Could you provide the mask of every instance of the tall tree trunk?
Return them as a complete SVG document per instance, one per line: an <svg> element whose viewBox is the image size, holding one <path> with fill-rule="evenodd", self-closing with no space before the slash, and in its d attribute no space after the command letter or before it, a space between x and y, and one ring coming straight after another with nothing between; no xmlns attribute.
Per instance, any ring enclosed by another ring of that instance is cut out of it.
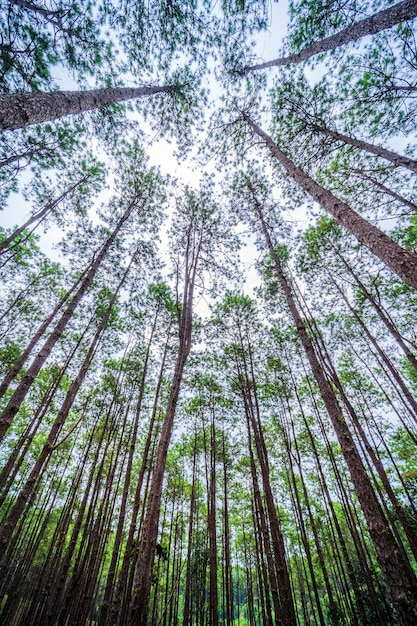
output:
<svg viewBox="0 0 417 626"><path fill-rule="evenodd" d="M274 551L277 586L279 590L280 613L276 613L276 619L280 620L282 624L290 626L296 623L296 617L294 604L292 596L291 583L286 558L284 540L281 529L280 521L277 514L270 482L270 474L267 448L264 439L261 421L251 342L247 336L247 350L246 350L241 331L240 323L238 322L243 364L243 371L239 370L239 364L237 360L238 376L241 384L242 396L247 417L252 427L257 454L260 465L266 504L268 512L272 543ZM247 358L245 352L249 353Z"/></svg>
<svg viewBox="0 0 417 626"><path fill-rule="evenodd" d="M331 277L332 282L337 289L349 310L357 321L360 327L387 367L392 376L411 408L410 413L416 423L417 423L417 402L398 371L385 352L379 345L377 341L368 328L358 313L353 307L349 301L341 288L333 278Z"/></svg>
<svg viewBox="0 0 417 626"><path fill-rule="evenodd" d="M337 610L334 599L333 590L330 583L330 579L325 561L321 542L318 533L313 513L311 508L309 495L306 487L299 449L294 428L294 423L291 424L295 451L295 459L298 469L303 493L305 506L306 506L311 529L312 530L319 564L322 571L324 581L329 603L329 608L331 621L335 626L338 622ZM289 458L291 459L292 455L292 445L289 433L284 435Z"/></svg>
<svg viewBox="0 0 417 626"><path fill-rule="evenodd" d="M72 185L58 197L46 203L44 207L29 217L24 224L19 227L14 231L4 240L0 244L0 255L13 249L16 244L10 246L23 231L36 222L37 227L53 210L64 199L91 176L91 174L87 174ZM22 243L20 239L18 243ZM31 233L36 229L34 228Z"/></svg>
<svg viewBox="0 0 417 626"><path fill-rule="evenodd" d="M232 626L233 620L233 574L231 558L230 541L229 515L227 489L228 482L227 465L225 442L225 433L223 429L222 436L223 477L224 520L223 523L224 547L224 579L223 584L225 592L225 616L226 626Z"/></svg>
<svg viewBox="0 0 417 626"><path fill-rule="evenodd" d="M262 602L268 619L268 624L273 624L273 620L270 605L270 598L271 596L274 608L275 619L279 622L281 615L281 608L279 598L279 594L278 583L274 566L274 561L271 548L270 535L261 494L259 487L258 475L255 463L251 439L252 438L248 414L246 418L247 424L248 446L252 479L253 491L253 498L254 520L258 526L259 538L259 546L261 570L263 583L264 597ZM264 563L265 558L267 567L265 570Z"/></svg>
<svg viewBox="0 0 417 626"><path fill-rule="evenodd" d="M56 417L50 430L46 441L25 484L16 500L13 508L8 517L2 525L0 533L0 552L5 549L16 524L23 511L26 504L32 496L41 471L55 447L57 438L68 416L77 394L84 380L89 368L104 330L110 317L113 306L129 272L133 261L132 259L124 273L112 297L105 313L96 331L87 353L76 377L70 385L63 403Z"/></svg>
<svg viewBox="0 0 417 626"><path fill-rule="evenodd" d="M343 226L405 282L417 290L417 254L406 250L400 246L387 235L369 222L350 207L316 182L300 168L293 163L278 147L271 138L244 113L241 113L242 118L248 125L263 141L272 154L283 167L289 176L296 182L308 193Z"/></svg>
<svg viewBox="0 0 417 626"><path fill-rule="evenodd" d="M404 0L404 1L377 13L345 28L339 32L320 41L314 43L298 52L285 57L278 58L267 62L244 68L243 73L266 69L272 67L278 67L301 62L311 57L347 44L357 40L367 35L372 35L390 28L403 21L414 19L417 15L417 6L414 0Z"/></svg>
<svg viewBox="0 0 417 626"><path fill-rule="evenodd" d="M17 387L0 417L0 441L3 439L8 429L31 387L36 377L64 331L80 301L92 283L99 268L125 221L129 218L136 204L132 202L119 220L110 237L109 237L92 263L88 271L77 292L63 313L49 336L30 366Z"/></svg>
<svg viewBox="0 0 417 626"><path fill-rule="evenodd" d="M153 457L153 451L151 451L151 445L156 439L157 432L155 426L161 389L162 385L169 345L170 326L169 326L157 383L154 399L153 407L142 457L142 461L136 486L128 534L125 545L124 554L113 598L109 619L110 624L116 623L118 617L119 619L118 623L126 623L127 606L130 600L131 587L128 583L130 571L134 554L134 542L137 523L141 502L141 493L146 469L150 464ZM142 501L146 501L145 497Z"/></svg>
<svg viewBox="0 0 417 626"><path fill-rule="evenodd" d="M148 96L159 93L175 94L179 89L174 84L165 86L143 87L130 88L126 87L107 88L84 91L70 91L42 93L28 93L0 94L0 131L22 128L31 125L60 118L69 115L96 109L119 102Z"/></svg>
<svg viewBox="0 0 417 626"><path fill-rule="evenodd" d="M188 537L186 563L186 579L184 595L183 622L183 626L190 626L192 618L192 597L191 593L192 585L191 559L192 551L192 542L194 521L194 517L196 502L196 476L197 454L197 431L194 432L193 457L192 482L190 502L190 510L188 526Z"/></svg>
<svg viewBox="0 0 417 626"><path fill-rule="evenodd" d="M408 342L414 349L416 345L404 338L399 331L394 322L387 312L366 287L358 275L353 269L335 245L331 244L332 249L341 261L360 289L362 293L374 308L379 317L394 338L417 373L417 359L414 353L410 349L407 344Z"/></svg>
<svg viewBox="0 0 417 626"><path fill-rule="evenodd" d="M84 271L81 276L76 279L69 290L64 294L51 313L41 324L18 359L9 370L0 385L0 398L4 395L10 384L18 374L30 355L34 347L38 343L45 333L48 327L52 322L60 310L73 294L79 285L85 277L86 271Z"/></svg>
<svg viewBox="0 0 417 626"><path fill-rule="evenodd" d="M214 416L214 409L211 407L210 440L210 474L208 500L208 525L209 547L210 556L209 563L209 587L210 591L209 598L209 620L210 626L218 626L218 595L217 564L217 547L216 524L216 459L217 455Z"/></svg>
<svg viewBox="0 0 417 626"><path fill-rule="evenodd" d="M369 532L374 544L380 566L389 590L391 600L396 610L402 626L410 626L417 623L416 609L417 605L417 584L415 576L409 576L410 564L404 561L388 523L382 511L354 441L349 430L333 390L319 362L312 342L307 332L305 324L298 310L279 258L273 245L259 204L254 195L254 206L271 256L273 260L277 277L314 376L346 461L356 493L366 519Z"/></svg>
<svg viewBox="0 0 417 626"><path fill-rule="evenodd" d="M310 575L311 585L308 584L311 605L314 606L313 599L311 593L310 587L312 587L319 620L320 626L325 626L325 621L318 583L309 540L306 527L304 520L304 516L300 499L300 496L291 460L288 457L287 466L287 475L289 475L290 494L295 512L295 520L298 525L301 543L304 548L308 569Z"/></svg>
<svg viewBox="0 0 417 626"><path fill-rule="evenodd" d="M136 571L130 615L127 624L133 626L146 626L147 621L152 577L152 570L157 539L163 482L167 455L174 423L174 419L185 365L191 349L193 299L195 281L202 240L191 249L191 238L192 224L189 224L185 263L185 279L182 309L179 315L179 347L164 421L162 426L152 480L151 490L142 532L140 548L136 565Z"/></svg>
<svg viewBox="0 0 417 626"><path fill-rule="evenodd" d="M348 577L354 594L356 605L360 615L363 626L370 624L367 617L363 600L351 558L347 548L346 540L341 527L329 490L324 473L320 456L312 431L308 423L291 369L289 368L290 375L293 383L293 387L297 402L312 449L319 478L321 489L328 507L341 549L343 558L343 562L346 568Z"/></svg>
<svg viewBox="0 0 417 626"><path fill-rule="evenodd" d="M133 466L134 454L136 448L139 425L145 388L145 384L151 347L158 317L158 309L155 315L153 324L147 346L143 364L143 368L140 383L138 397L135 409L135 415L130 439L127 466L125 472L123 487L122 499L120 507L117 529L112 552L112 557L107 576L106 584L100 609L99 620L100 624L106 625L112 597L115 589L116 572L120 549L122 543L124 526Z"/></svg>
<svg viewBox="0 0 417 626"><path fill-rule="evenodd" d="M335 140L358 148L364 151L377 156L391 163L396 167L403 167L417 174L417 161L407 156L398 154L394 152L384 148L359 139L354 138L343 134L319 124L309 123L308 126L313 132L323 134ZM378 182L366 177L368 179L381 188L387 193L394 194ZM395 195L396 199L400 198L396 195ZM399 200L405 202L403 198ZM416 208L411 202L412 207Z"/></svg>
<svg viewBox="0 0 417 626"><path fill-rule="evenodd" d="M55 394L59 388L63 378L84 338L86 332L84 332L67 357L65 362L58 375L50 387L37 408L32 420L26 428L15 445L12 452L9 457L0 474L0 508L2 507L9 491L13 484L31 446L34 438L54 398Z"/></svg>

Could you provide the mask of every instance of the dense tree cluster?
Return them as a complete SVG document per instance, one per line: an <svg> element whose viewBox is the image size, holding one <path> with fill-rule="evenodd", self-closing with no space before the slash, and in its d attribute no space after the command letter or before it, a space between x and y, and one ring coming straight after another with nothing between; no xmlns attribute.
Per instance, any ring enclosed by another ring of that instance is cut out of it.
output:
<svg viewBox="0 0 417 626"><path fill-rule="evenodd" d="M12 626L237 626L417 625L417 165L415 138L417 81L416 2L290 0L287 34L277 58L266 62L255 57L268 27L274 32L270 5L262 1L114 0L0 0L0 202L6 216L17 214L15 227L0 229L0 623ZM193 185L163 172L146 154L153 138L176 142L175 158L195 173Z"/></svg>

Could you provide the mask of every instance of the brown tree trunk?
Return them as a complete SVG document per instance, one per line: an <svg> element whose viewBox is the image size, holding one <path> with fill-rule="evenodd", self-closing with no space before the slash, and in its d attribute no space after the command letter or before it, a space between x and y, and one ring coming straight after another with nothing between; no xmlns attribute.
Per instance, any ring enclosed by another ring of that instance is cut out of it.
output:
<svg viewBox="0 0 417 626"><path fill-rule="evenodd" d="M101 337L109 319L114 303L130 269L133 259L132 259L127 268L113 295L105 313L97 329L84 360L76 377L70 385L63 403L56 417L48 435L46 442L42 448L33 468L12 509L6 520L2 525L0 535L0 552L4 550L9 540L17 522L24 509L25 505L33 495L34 489L44 465L53 451L56 444L57 437L63 426L68 416L77 394L85 378Z"/></svg>
<svg viewBox="0 0 417 626"><path fill-rule="evenodd" d="M146 469L149 465L153 456L151 449L151 445L156 439L157 432L155 426L161 389L162 385L169 345L170 326L169 326L167 339L165 345L156 388L153 407L142 457L141 466L137 480L128 534L126 541L124 554L113 598L109 619L110 624L114 624L119 617L119 623L124 623L127 619L126 615L131 593L131 586L128 582L129 578L129 572L131 567L134 554L134 542L138 516L140 508L142 487ZM147 501L144 496L143 501Z"/></svg>
<svg viewBox="0 0 417 626"><path fill-rule="evenodd" d="M201 235L198 243L192 248L191 240L193 224L191 223L188 228L187 246L185 262L185 279L182 309L179 315L179 347L164 421L162 426L154 468L149 500L142 532L140 548L136 565L136 570L130 615L127 622L128 626L146 626L148 615L149 602L152 578L152 570L158 533L158 528L163 482L168 450L174 423L174 419L185 365L191 348L193 299L195 282L202 242Z"/></svg>
<svg viewBox="0 0 417 626"><path fill-rule="evenodd" d="M240 345L240 352L235 357L241 392L248 424L248 434L250 446L250 435L249 428L252 427L257 454L261 470L262 480L268 514L271 536L274 554L274 562L275 570L274 575L270 574L271 591L274 599L274 593L277 593L277 597L274 601L275 619L284 625L293 626L296 622L295 608L293 601L289 573L286 558L284 541L276 509L270 482L270 476L268 455L261 424L251 345L248 337L246 348L241 331L240 323L238 321ZM243 361L243 366L239 362L239 356Z"/></svg>
<svg viewBox="0 0 417 626"><path fill-rule="evenodd" d="M146 626L149 601L149 597L152 578L152 569L158 532L158 525L166 458L169 446L184 367L187 356L181 346L178 356L165 418L161 433L155 464L149 501L143 528L141 545L137 565L137 571L132 598L131 615L128 624L142 626Z"/></svg>
<svg viewBox="0 0 417 626"><path fill-rule="evenodd" d="M0 398L4 395L10 384L18 374L28 358L36 344L38 343L57 314L64 305L73 294L80 283L84 279L86 271L76 280L68 291L64 295L57 304L52 312L42 323L19 358L6 375L0 385Z"/></svg>
<svg viewBox="0 0 417 626"><path fill-rule="evenodd" d="M335 140L358 148L364 151L377 156L392 163L396 167L403 167L417 174L417 161L407 156L398 154L382 147L371 144L363 140L357 139L319 125L311 123L307 125L315 132L323 134ZM382 187L385 192L393 196L393 192L391 192L380 183L371 179L373 183L380 187ZM416 206L411 203L407 203L414 207ZM400 198L395 194L396 199ZM404 202L404 198L400 200Z"/></svg>
<svg viewBox="0 0 417 626"><path fill-rule="evenodd" d="M125 87L106 88L86 91L62 92L0 94L0 131L18 129L26 126L56 119L69 115L92 110L123 101L149 96L153 94L162 93L173 94L179 90L175 85L144 87L131 88Z"/></svg>
<svg viewBox="0 0 417 626"><path fill-rule="evenodd" d="M357 311L353 308L342 289L332 277L331 278L332 282L339 292L346 305L362 329L365 335L373 346L385 364L411 408L410 413L416 423L417 423L417 402L401 376L387 355L379 345L377 341L359 315Z"/></svg>
<svg viewBox="0 0 417 626"><path fill-rule="evenodd" d="M417 373L417 359L414 353L411 351L406 342L415 347L414 345L403 337L394 323L392 319L388 314L376 300L347 261L340 252L337 247L331 244L333 250L344 266L355 281L363 294L374 308L379 317L394 338Z"/></svg>
<svg viewBox="0 0 417 626"><path fill-rule="evenodd" d="M209 563L209 619L210 626L218 626L218 607L217 554L216 517L216 456L217 458L214 418L214 409L211 407L210 442L210 474L208 500L208 525L209 547L210 558Z"/></svg>
<svg viewBox="0 0 417 626"><path fill-rule="evenodd" d="M0 508L2 507L7 496L9 490L13 484L17 474L22 465L31 446L34 438L41 423L46 414L68 368L74 356L84 339L85 333L84 332L67 357L65 362L58 375L38 406L31 422L23 432L2 470L0 474Z"/></svg>
<svg viewBox="0 0 417 626"><path fill-rule="evenodd" d="M318 533L314 517L311 509L310 500L305 483L304 475L302 467L301 458L294 428L294 423L291 422L295 452L294 457L298 468L304 499L305 506L306 506L311 529L312 530L319 564L322 571L324 581L329 603L329 610L332 624L337 624L338 620L337 609L334 601L333 590L330 584L330 579L325 561L321 542ZM290 461L292 456L292 445L290 435L285 434L285 441ZM297 489L295 483L293 488Z"/></svg>
<svg viewBox="0 0 417 626"><path fill-rule="evenodd" d="M119 553L123 537L123 531L126 515L133 463L136 446L143 399L145 390L145 384L151 347L158 317L158 311L156 311L153 324L148 342L143 364L143 368L140 383L138 397L136 404L134 420L130 440L127 465L125 471L122 496L115 539L112 552L112 557L108 572L106 584L100 609L99 618L100 624L106 624L113 594L115 585L117 565L119 557Z"/></svg>
<svg viewBox="0 0 417 626"><path fill-rule="evenodd" d="M243 73L266 69L272 67L278 67L301 62L311 57L347 44L357 40L367 35L372 35L390 28L403 21L414 19L417 15L417 6L415 0L406 0L388 8L347 27L341 31L320 41L314 43L298 52L285 57L278 58L267 62L244 68Z"/></svg>
<svg viewBox="0 0 417 626"><path fill-rule="evenodd" d="M276 274L312 371L318 385L321 395L337 436L342 452L347 464L356 493L366 519L369 532L374 544L380 566L388 587L391 599L402 626L410 626L417 623L416 611L417 603L417 585L415 576L409 576L410 564L404 562L394 537L377 499L354 441L349 430L332 388L319 362L311 340L298 310L288 282L283 271L281 263L273 245L259 204L254 195L254 204L270 254L273 260Z"/></svg>
<svg viewBox="0 0 417 626"><path fill-rule="evenodd" d="M223 583L225 594L225 616L226 626L232 626L233 622L233 574L231 558L230 541L229 514L228 506L227 487L228 482L226 453L225 442L225 434L223 430L222 437L223 474L223 488L224 510L224 521L223 525L224 545L224 579Z"/></svg>
<svg viewBox="0 0 417 626"><path fill-rule="evenodd" d="M369 222L350 207L316 182L300 168L293 163L278 147L269 136L244 113L242 113L242 118L257 135L262 138L271 153L283 167L289 176L296 182L308 193L343 226L405 282L417 290L417 254L406 250L400 246L387 235Z"/></svg>
<svg viewBox="0 0 417 626"><path fill-rule="evenodd" d="M343 534L341 526L332 501L324 473L319 452L317 448L314 436L306 418L301 400L290 368L289 369L290 375L293 383L293 387L297 400L298 405L303 421L312 449L319 478L321 489L323 494L334 525L339 543L341 548L343 560L354 595L357 609L358 609L363 626L369 624L364 605L362 594L361 594L352 561L347 548L345 537Z"/></svg>
<svg viewBox="0 0 417 626"><path fill-rule="evenodd" d="M304 548L305 555L307 562L308 570L310 574L311 585L308 584L311 605L314 606L313 600L310 587L312 587L319 620L320 626L325 626L325 621L318 583L308 536L306 530L303 513L298 490L292 465L288 460L287 475L289 476L288 481L290 488L290 495L295 513L295 517L296 523L300 537L301 544Z"/></svg>
<svg viewBox="0 0 417 626"><path fill-rule="evenodd" d="M272 625L273 621L270 604L270 596L274 606L275 619L279 622L281 614L281 608L279 598L278 583L274 566L274 562L271 547L270 536L267 521L260 491L258 477L251 440L249 416L247 414L246 418L247 422L248 446L252 479L253 491L253 516L258 528L257 533L259 536L259 546L258 550L259 554L261 567L260 571L263 584L264 595L262 601L262 605L267 617L267 623ZM266 570L264 566L264 559L266 559Z"/></svg>
<svg viewBox="0 0 417 626"><path fill-rule="evenodd" d="M0 441L3 439L7 431L39 372L50 354L53 348L63 333L75 310L85 293L91 285L100 266L121 228L132 212L135 206L132 202L118 222L113 232L102 247L89 269L77 292L70 303L62 314L55 327L35 358L20 382L0 417Z"/></svg>
<svg viewBox="0 0 417 626"><path fill-rule="evenodd" d="M188 526L188 538L186 562L186 579L184 597L183 620L183 626L190 626L192 617L192 599L191 595L192 583L191 576L192 578L191 565L192 542L194 519L194 514L196 498L196 475L197 453L197 432L194 433L193 457L192 484L190 502L190 510Z"/></svg>
<svg viewBox="0 0 417 626"><path fill-rule="evenodd" d="M26 222L9 235L7 238L0 243L0 254L4 254L14 248L14 245L10 246L23 231L37 221L37 226L52 212L55 207L73 191L89 178L90 174L87 174L75 183L65 191L57 198L46 203L44 207L29 217Z"/></svg>

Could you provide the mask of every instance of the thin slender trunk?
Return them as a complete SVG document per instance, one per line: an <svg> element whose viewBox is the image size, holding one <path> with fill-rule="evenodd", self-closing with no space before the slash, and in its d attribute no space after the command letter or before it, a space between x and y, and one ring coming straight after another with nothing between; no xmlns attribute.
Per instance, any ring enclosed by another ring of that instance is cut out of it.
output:
<svg viewBox="0 0 417 626"><path fill-rule="evenodd" d="M362 293L370 303L383 323L394 338L417 373L417 359L414 353L410 349L407 344L408 343L414 347L414 344L413 344L402 336L391 317L388 314L376 300L357 274L339 251L337 247L331 244L332 249L341 261L360 289Z"/></svg>
<svg viewBox="0 0 417 626"><path fill-rule="evenodd" d="M191 565L192 543L193 530L196 495L196 473L197 451L197 432L194 433L193 457L192 484L190 502L190 511L188 527L188 534L187 553L186 560L187 564L186 569L186 580L184 596L183 621L183 626L190 626L192 617L192 580Z"/></svg>
<svg viewBox="0 0 417 626"><path fill-rule="evenodd" d="M369 182L383 192L411 209L413 214L417 213L417 205L403 196L387 187L387 186L370 176L366 174L361 170L353 168L353 172L359 175L363 179ZM417 171L417 163L416 161L415 171ZM408 157L400 157L404 159ZM400 164L407 167L402 163Z"/></svg>
<svg viewBox="0 0 417 626"><path fill-rule="evenodd" d="M211 412L210 435L210 474L208 500L208 529L210 558L209 563L209 587L210 591L209 598L209 616L210 626L218 626L218 597L217 564L217 548L216 525L216 456L217 458L214 416L214 410L212 407Z"/></svg>
<svg viewBox="0 0 417 626"><path fill-rule="evenodd" d="M36 344L38 343L57 314L64 305L73 294L78 286L85 276L85 271L81 276L77 278L69 290L64 295L57 304L49 316L45 319L37 330L27 346L18 359L8 372L0 385L0 398L4 395L10 384L18 374L28 358Z"/></svg>
<svg viewBox="0 0 417 626"><path fill-rule="evenodd" d="M84 337L84 332L77 343L67 357L65 362L58 375L44 396L34 415L32 420L28 426L23 432L2 470L0 474L0 508L2 507L7 496L9 490L13 484L17 474L24 461L39 427L46 414L68 368Z"/></svg>
<svg viewBox="0 0 417 626"><path fill-rule="evenodd" d="M333 595L333 590L331 586L328 572L323 553L322 545L318 533L315 520L311 509L310 500L306 487L301 461L301 456L299 451L293 421L292 423L292 429L295 452L295 461L298 468L306 509L307 507L308 516L313 534L317 555L322 573L328 598L331 621L335 626L338 622L337 610ZM292 455L292 450L291 440L285 434L285 438L289 459Z"/></svg>
<svg viewBox="0 0 417 626"><path fill-rule="evenodd" d="M270 482L270 477L268 453L263 434L261 421L253 359L252 348L249 338L247 338L247 351L245 348L240 325L238 321L239 333L243 363L243 371L240 370L239 361L236 362L246 414L251 424L262 476L262 481L268 513L272 542L274 551L277 586L279 590L279 604L275 606L277 620L281 620L282 625L292 625L296 623L295 609L292 594L290 578L286 558L284 540L279 519L277 514ZM252 384L248 385L250 379Z"/></svg>
<svg viewBox="0 0 417 626"><path fill-rule="evenodd" d="M224 567L224 580L223 584L225 589L225 610L226 626L232 626L233 620L233 573L231 560L230 539L229 516L227 490L228 477L227 474L227 464L225 444L225 434L223 430L222 437L223 474L223 487L224 509L224 521L223 525L224 541L224 556L225 560Z"/></svg>
<svg viewBox="0 0 417 626"><path fill-rule="evenodd" d="M119 618L119 623L125 623L126 604L130 601L131 586L128 584L129 572L134 554L134 540L137 522L141 501L141 493L146 469L150 463L150 459L153 458L153 452L150 453L152 442L156 440L155 423L157 414L158 404L168 352L170 327L169 327L158 378L152 412L146 440L142 456L142 461L136 486L128 534L126 541L123 559L114 593L109 619L111 624L115 623L117 618ZM142 500L146 501L146 497Z"/></svg>
<svg viewBox="0 0 417 626"><path fill-rule="evenodd" d="M181 313L179 319L179 348L176 362L164 421L162 426L154 468L149 500L142 532L140 549L136 566L136 571L130 615L127 624L138 626L146 626L152 577L152 569L158 532L158 528L163 482L167 455L174 423L174 419L185 365L191 348L193 298L195 281L202 241L201 239L194 249L190 249L191 243L190 239L192 223L188 232L188 243L185 260L186 271Z"/></svg>
<svg viewBox="0 0 417 626"><path fill-rule="evenodd" d="M78 187L88 179L91 174L87 174L71 186L59 196L57 198L46 203L44 207L29 217L24 224L19 227L14 231L4 240L0 244L0 254L10 251L16 244L10 246L24 230L36 222L37 222L37 226L51 213L56 206Z"/></svg>
<svg viewBox="0 0 417 626"><path fill-rule="evenodd" d="M41 471L54 449L58 435L62 428L68 416L77 394L84 380L89 368L104 330L110 317L111 312L119 292L129 272L133 259L132 259L127 268L113 295L105 313L97 329L84 360L76 377L70 385L63 403L50 430L46 441L24 486L16 500L12 510L2 526L0 534L0 552L4 549L8 542L16 524L27 503L32 496Z"/></svg>
<svg viewBox="0 0 417 626"><path fill-rule="evenodd" d="M347 549L346 541L344 536L329 492L320 457L312 431L307 421L292 373L290 368L289 368L294 390L297 400L298 405L308 436L312 448L321 488L323 494L334 525L339 543L341 547L343 562L346 568L349 580L353 590L358 611L360 615L362 624L364 625L369 623L366 613L362 596L359 590L359 584L357 580L351 558Z"/></svg>
<svg viewBox="0 0 417 626"><path fill-rule="evenodd" d="M334 279L331 277L332 282L339 292L346 305L358 323L360 327L385 364L411 408L410 413L416 423L417 423L417 402L411 393L403 379L387 355L379 345L377 341L361 318L358 313L352 306L343 291Z"/></svg>
<svg viewBox="0 0 417 626"><path fill-rule="evenodd" d="M125 472L122 497L119 514L117 529L113 547L112 556L101 606L99 620L100 624L106 624L112 597L114 590L117 564L123 536L123 529L126 516L126 511L128 502L129 490L131 483L132 470L139 426L139 420L141 415L149 358L158 315L158 310L155 315L145 355L138 397L135 410L135 414L130 441L127 465Z"/></svg>
<svg viewBox="0 0 417 626"><path fill-rule="evenodd" d="M370 143L338 132L321 125L312 123L308 125L314 132L323 134L335 140L358 148L364 151L379 157L393 164L394 167L403 167L417 174L417 161L407 156L398 154L382 147ZM370 179L375 184L381 188L387 193L393 194L382 185L376 181ZM413 207L416 208L412 203L408 203Z"/></svg>

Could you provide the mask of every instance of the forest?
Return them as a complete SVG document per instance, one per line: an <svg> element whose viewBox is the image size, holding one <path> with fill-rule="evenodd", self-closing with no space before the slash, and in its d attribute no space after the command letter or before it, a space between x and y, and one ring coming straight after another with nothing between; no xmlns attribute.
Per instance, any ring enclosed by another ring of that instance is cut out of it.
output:
<svg viewBox="0 0 417 626"><path fill-rule="evenodd" d="M417 626L417 0L73 0L0 0L0 493L0 625L9 626Z"/></svg>

